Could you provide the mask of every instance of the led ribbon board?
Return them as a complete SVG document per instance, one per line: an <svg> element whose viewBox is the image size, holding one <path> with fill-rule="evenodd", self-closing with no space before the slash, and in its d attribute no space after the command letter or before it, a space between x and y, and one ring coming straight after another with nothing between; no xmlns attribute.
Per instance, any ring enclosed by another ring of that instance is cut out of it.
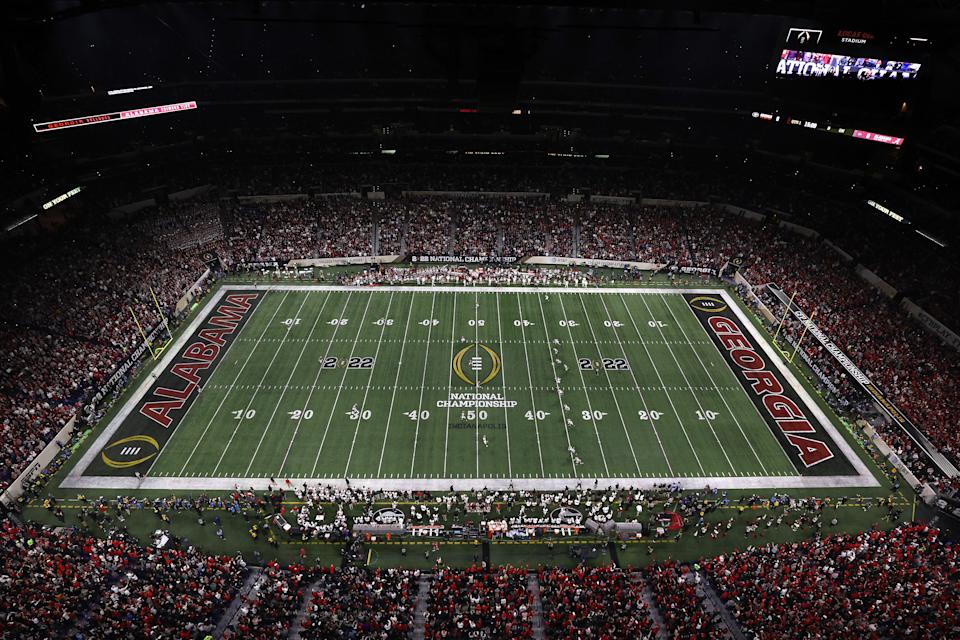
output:
<svg viewBox="0 0 960 640"><path fill-rule="evenodd" d="M861 80L893 79L906 80L915 79L921 67L920 63L886 60L876 58L852 56L844 54L814 52L784 49L775 70L777 76L827 77L855 78Z"/></svg>
<svg viewBox="0 0 960 640"><path fill-rule="evenodd" d="M33 124L35 132L40 133L63 129L78 127L103 123L178 112L197 108L196 101L185 102L149 107L114 112L40 123Z"/></svg>

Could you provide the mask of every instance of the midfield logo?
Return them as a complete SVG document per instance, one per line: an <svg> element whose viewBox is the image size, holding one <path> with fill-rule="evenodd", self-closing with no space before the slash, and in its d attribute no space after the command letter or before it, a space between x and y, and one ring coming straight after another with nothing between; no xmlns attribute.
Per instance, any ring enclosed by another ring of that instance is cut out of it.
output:
<svg viewBox="0 0 960 640"><path fill-rule="evenodd" d="M460 380L472 386L483 386L496 378L501 368L501 359L495 351L486 345L479 343L471 343L464 347L454 356L452 364L454 372ZM463 359L468 356L467 369L472 372L473 380L465 370ZM484 370L486 370L486 375L481 379Z"/></svg>

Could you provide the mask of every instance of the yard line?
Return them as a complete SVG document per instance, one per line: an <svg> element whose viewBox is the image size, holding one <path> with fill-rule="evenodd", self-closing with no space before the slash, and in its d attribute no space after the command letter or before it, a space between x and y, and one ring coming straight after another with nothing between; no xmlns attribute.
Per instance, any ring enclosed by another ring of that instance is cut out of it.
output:
<svg viewBox="0 0 960 640"><path fill-rule="evenodd" d="M288 296L290 291L287 291L274 311L269 321L265 326L255 345L251 350L238 371L233 381L222 398L217 408L211 416L208 422L193 448L190 454L184 463L179 473L182 476L187 466L196 452L213 422L226 401L227 397L246 367L264 336L271 326L280 308Z"/></svg>
<svg viewBox="0 0 960 640"><path fill-rule="evenodd" d="M618 399L612 388L613 387L609 372L605 367L604 373L610 388L610 392L614 400L627 441L639 475L643 473L638 462L635 452ZM589 314L586 309L582 294L578 293L578 297L593 338L596 343L598 341L595 334ZM604 294L598 294L601 298Z"/></svg>
<svg viewBox="0 0 960 640"><path fill-rule="evenodd" d="M355 446L360 424L362 421L362 416L372 381L383 337L387 324L386 319L381 326L380 339L376 344L373 365L370 369L368 380L361 403L359 407L360 411L358 416L354 434L344 471L344 477L347 477L347 475ZM395 292L391 291L388 301L388 306L384 315L384 319L388 318Z"/></svg>
<svg viewBox="0 0 960 640"><path fill-rule="evenodd" d="M394 403L398 386L400 374L402 370L403 356L407 342L406 338L408 333L410 319L415 300L416 292L412 292L403 337L401 344L401 350L397 365L397 370L391 398L381 452L378 465L377 477L381 476L381 471L385 450L386 443L394 408Z"/></svg>
<svg viewBox="0 0 960 640"><path fill-rule="evenodd" d="M317 465L334 415L339 398L344 386L345 378L350 370L350 366L345 366L328 419L315 460L310 477L315 477ZM353 342L347 361L347 365L355 352L359 337L363 330L365 318L373 295L368 293L367 298L368 298L359 324L357 333Z"/></svg>
<svg viewBox="0 0 960 640"><path fill-rule="evenodd" d="M525 356L525 365L528 376L528 386L532 408L532 415L534 420L541 471L541 477L545 474L539 431L539 420L537 416L537 409L533 391L532 377L529 366L529 357L525 335L524 322L523 314L519 292L516 294L520 319L521 333ZM573 468L573 475L576 476L576 467L571 453L571 464ZM567 436L569 448L569 435ZM562 397L560 401L562 409ZM566 429L566 424L564 419L564 426Z"/></svg>
<svg viewBox="0 0 960 640"><path fill-rule="evenodd" d="M300 351L296 361L291 370L277 403L263 432L256 448L244 473L244 477L248 477L255 458L269 430L286 393L288 387L296 371L309 343L309 339L314 332L326 306L331 296L331 292L327 292L322 305L310 330L307 340L303 341L303 346Z"/></svg>
<svg viewBox="0 0 960 640"><path fill-rule="evenodd" d="M503 365L503 343L500 311L499 292L495 292L497 312L499 345L501 353L501 379L503 396L506 398L505 368ZM512 465L510 448L509 425L509 415L508 408L504 405L504 414L506 429L506 441L508 457L508 477L512 477Z"/></svg>
<svg viewBox="0 0 960 640"><path fill-rule="evenodd" d="M415 462L418 439L419 428L421 419L422 409L423 394L425 386L425 380L430 348L435 306L436 293L435 289L432 294L430 317L429 315L427 346L425 352L418 405L416 420L415 434L411 464L410 476L412 477ZM383 452L382 451L380 464L382 465Z"/></svg>
<svg viewBox="0 0 960 640"><path fill-rule="evenodd" d="M663 390L681 428L695 458L699 467L701 474L706 474L696 450L685 428L680 414L677 409L660 373L655 361L636 323L631 311L624 298L622 293L619 294L622 303L645 351ZM642 296L647 294L637 294Z"/></svg>
<svg viewBox="0 0 960 640"><path fill-rule="evenodd" d="M577 354L575 345L571 344L574 350L575 358L578 362L576 369L579 374L590 414L591 421L593 425L605 470L605 474L609 477L609 470L603 449L602 442L600 438L595 416L586 383L583 375L583 371L579 365L579 357ZM562 294L557 296L560 302L562 312L565 318L567 317ZM569 338L572 344L574 342L572 332L568 321L567 326ZM554 373L556 379L556 369L552 357L550 362L554 367ZM537 294L538 301L540 301L540 293ZM544 316L545 332L546 330L546 321ZM541 304L541 313L543 313L542 302ZM549 334L547 334L549 342Z"/></svg>
<svg viewBox="0 0 960 640"><path fill-rule="evenodd" d="M655 422L651 416L649 408L634 373L632 366L629 366L629 371L635 387L648 418L651 426L665 459L670 474L673 475L673 470L666 452L655 425ZM614 335L616 336L624 358L626 361L627 357L623 343L615 326L613 326ZM599 296L606 314L612 325L613 325L613 320L605 301L604 294Z"/></svg>
<svg viewBox="0 0 960 640"><path fill-rule="evenodd" d="M475 345L474 347L475 357L479 357L479 335L478 310L479 308L478 295L475 291L475 312L474 316L475 336ZM476 474L479 478L480 439L479 430L479 407L475 411L476 449ZM475 374L475 394L479 394L479 385L480 375L478 370Z"/></svg>
<svg viewBox="0 0 960 640"><path fill-rule="evenodd" d="M448 398L452 391L452 381L453 371L452 362L454 354L456 319L456 308L457 292L453 293L453 313L451 321L451 346L450 359L451 363L448 386ZM447 407L444 449L443 474L446 477L447 469L447 451L449 436L449 422L450 408L448 403Z"/></svg>
<svg viewBox="0 0 960 640"><path fill-rule="evenodd" d="M737 426L761 467L766 476L767 471L766 468L743 429L735 413L730 407L726 399L724 394L720 392L711 374L695 348L694 349L695 355L703 368L715 389L717 389L723 403L734 420ZM683 334L685 339L689 340L682 324L674 313L667 301L661 294L665 305ZM736 380L736 375L725 358L721 358L727 366ZM696 319L696 316L690 306L686 304L684 306L689 310L691 315ZM784 455L793 465L793 462L784 450ZM759 415L759 410L750 402ZM779 448L783 451L783 447Z"/></svg>
<svg viewBox="0 0 960 640"><path fill-rule="evenodd" d="M694 399L699 409L701 414L707 423L725 458L733 471L737 472L726 451L718 437L712 421L704 409L697 394L694 392L683 368L680 364L675 353L666 338L665 334L659 324L655 322L662 339L666 342L669 351L687 386L690 387L690 392ZM656 320L648 303L642 295L641 299L648 311L652 320Z"/></svg>
<svg viewBox="0 0 960 640"><path fill-rule="evenodd" d="M259 386L254 391L249 400L229 439L220 456L217 463L214 468L211 475L215 476L226 454L242 424L259 391ZM287 337L295 325L292 321L287 327L283 335L283 339L279 342L276 350L267 367L265 368L258 385L262 385L274 363ZM309 294L303 296L303 300L296 313L293 317L298 317L309 295Z"/></svg>

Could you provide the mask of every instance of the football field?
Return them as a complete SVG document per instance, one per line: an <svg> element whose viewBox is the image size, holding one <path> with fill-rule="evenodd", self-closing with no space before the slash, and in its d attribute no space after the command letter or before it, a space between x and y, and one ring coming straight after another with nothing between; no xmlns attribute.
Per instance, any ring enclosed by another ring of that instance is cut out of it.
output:
<svg viewBox="0 0 960 640"><path fill-rule="evenodd" d="M223 489L314 481L391 488L449 489L509 486L548 489L584 484L645 486L675 480L690 486L763 487L875 486L877 481L735 302L723 289L531 288L507 287L340 287L277 285L220 287L70 472L62 486L176 489Z"/></svg>

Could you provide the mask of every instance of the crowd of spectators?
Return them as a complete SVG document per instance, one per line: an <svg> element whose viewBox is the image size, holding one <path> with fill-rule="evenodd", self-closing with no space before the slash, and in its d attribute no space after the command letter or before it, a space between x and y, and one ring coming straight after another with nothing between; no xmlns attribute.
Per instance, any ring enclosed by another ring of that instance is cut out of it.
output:
<svg viewBox="0 0 960 640"><path fill-rule="evenodd" d="M478 566L469 569L458 571L442 569L435 574L431 586L424 628L426 640L493 640L499 638L531 638L533 633L532 622L532 597L528 590L527 572L521 569L503 568L488 571Z"/></svg>
<svg viewBox="0 0 960 640"><path fill-rule="evenodd" d="M518 568L474 566L463 570L440 568L431 574L394 569L311 567L268 563L261 569L248 567L240 556L209 556L175 539L164 541L165 547L144 546L116 530L97 538L72 530L25 525L4 516L0 526L0 638L28 640L55 637L92 638L206 638L222 627L224 638L372 638L396 640L411 637L418 598L424 600L424 638L453 639L532 638L537 609L541 612L545 637L570 640L671 637L714 639L730 637L728 625L710 602L708 591L725 606L746 638L950 638L960 633L960 554L939 530L924 524L905 524L893 530L815 537L799 542L753 546L691 565L668 561L652 564L640 573L617 568L581 565L573 569L541 569L535 576Z"/></svg>
<svg viewBox="0 0 960 640"><path fill-rule="evenodd" d="M191 547L162 549L140 546L116 532L104 538L95 538L70 531L18 524L4 517L0 526L0 638L23 640L44 640L55 637L120 639L201 638L212 632L217 621L232 601L244 579L247 567L241 558L205 555Z"/></svg>
<svg viewBox="0 0 960 640"><path fill-rule="evenodd" d="M556 569L540 570L538 577L543 608L543 618L546 636L558 640L586 640L596 638L607 640L651 640L658 637L659 627L655 625L651 614L644 600L644 584L639 575L613 567L591 567L581 566L569 571Z"/></svg>
<svg viewBox="0 0 960 640"><path fill-rule="evenodd" d="M280 640L288 638L295 619L303 607L307 588L317 570L299 565L281 566L274 562L269 562L260 573L249 595L245 597L239 609L237 617L231 621L223 636L224 640Z"/></svg>
<svg viewBox="0 0 960 640"><path fill-rule="evenodd" d="M313 587L299 634L302 640L325 640L329 638L375 638L379 640L406 640L411 634L419 573L392 569L369 570L348 567L340 571L324 570Z"/></svg>
<svg viewBox="0 0 960 640"><path fill-rule="evenodd" d="M700 584L702 580L701 574L688 566L683 566L671 561L649 567L645 574L651 582L655 603L663 618L665 626L672 637L696 640L721 640L727 638L727 630L717 615L706 612L703 601L705 594Z"/></svg>
<svg viewBox="0 0 960 640"><path fill-rule="evenodd" d="M840 535L783 545L763 545L703 562L715 588L735 616L748 638L839 637L927 639L956 637L960 632L960 616L956 604L960 599L960 555L956 546L939 542L940 531L922 524L908 524L888 532L870 531L855 535Z"/></svg>

